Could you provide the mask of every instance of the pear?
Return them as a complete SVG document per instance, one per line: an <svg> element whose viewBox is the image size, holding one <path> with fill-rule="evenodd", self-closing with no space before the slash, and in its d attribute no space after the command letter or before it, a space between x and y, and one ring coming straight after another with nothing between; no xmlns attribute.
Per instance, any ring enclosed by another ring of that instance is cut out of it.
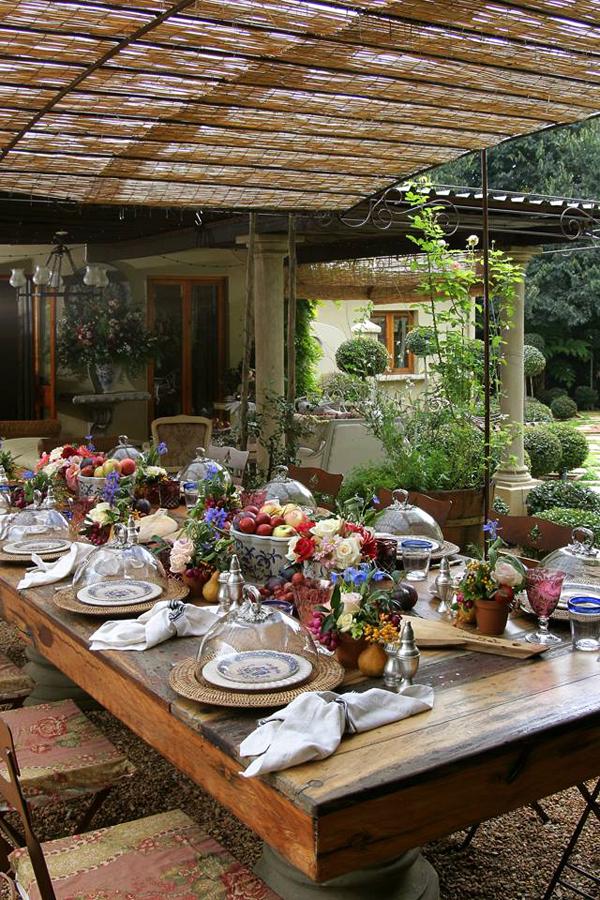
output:
<svg viewBox="0 0 600 900"><path fill-rule="evenodd" d="M219 572L216 570L211 576L209 580L203 585L202 594L204 600L210 603L216 603L217 601L219 586Z"/></svg>

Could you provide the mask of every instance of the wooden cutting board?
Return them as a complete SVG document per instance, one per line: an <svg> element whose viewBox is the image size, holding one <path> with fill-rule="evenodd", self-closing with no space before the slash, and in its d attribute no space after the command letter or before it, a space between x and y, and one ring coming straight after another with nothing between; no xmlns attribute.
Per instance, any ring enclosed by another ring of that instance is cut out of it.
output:
<svg viewBox="0 0 600 900"><path fill-rule="evenodd" d="M459 628L446 622L421 618L407 615L406 620L411 622L414 632L417 646L421 648L433 648L450 647L463 648L468 650L518 658L526 658L537 655L548 649L546 645L529 643L524 640L518 640L482 635L476 632Z"/></svg>

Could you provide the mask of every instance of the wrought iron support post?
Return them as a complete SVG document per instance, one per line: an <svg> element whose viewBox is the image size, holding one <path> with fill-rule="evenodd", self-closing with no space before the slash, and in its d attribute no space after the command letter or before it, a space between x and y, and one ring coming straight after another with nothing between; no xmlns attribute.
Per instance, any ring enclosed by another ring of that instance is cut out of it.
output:
<svg viewBox="0 0 600 900"><path fill-rule="evenodd" d="M490 320L489 223L488 168L487 149L482 149L480 155L482 191L482 248L483 270L483 309L484 373L484 520L488 521L490 508L491 468L491 388L490 365ZM487 532L484 532L484 550L487 557Z"/></svg>

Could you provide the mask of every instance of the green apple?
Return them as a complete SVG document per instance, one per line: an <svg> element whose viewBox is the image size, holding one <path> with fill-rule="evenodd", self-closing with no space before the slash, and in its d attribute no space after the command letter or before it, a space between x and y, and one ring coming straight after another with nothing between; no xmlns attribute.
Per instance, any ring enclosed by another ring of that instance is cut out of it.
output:
<svg viewBox="0 0 600 900"><path fill-rule="evenodd" d="M105 477L105 472L104 474L103 466L100 466L94 469L94 477L98 478L102 478Z"/></svg>
<svg viewBox="0 0 600 900"><path fill-rule="evenodd" d="M292 526L284 524L275 527L272 534L273 537L286 538L290 538L296 535L296 530Z"/></svg>
<svg viewBox="0 0 600 900"><path fill-rule="evenodd" d="M102 467L104 475L108 475L111 471L115 471L120 472L120 464L118 460L113 459L109 459L104 463Z"/></svg>

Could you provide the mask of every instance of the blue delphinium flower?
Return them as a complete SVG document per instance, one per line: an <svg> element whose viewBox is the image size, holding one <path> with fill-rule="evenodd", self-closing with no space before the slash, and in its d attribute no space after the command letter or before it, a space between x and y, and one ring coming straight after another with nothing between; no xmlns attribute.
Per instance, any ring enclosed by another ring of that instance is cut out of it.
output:
<svg viewBox="0 0 600 900"><path fill-rule="evenodd" d="M488 520L483 527L483 531L488 534L490 539L493 541L497 539L498 533L501 529L499 527L499 520Z"/></svg>
<svg viewBox="0 0 600 900"><path fill-rule="evenodd" d="M209 480L216 476L219 470L218 466L213 462L209 462L206 466L206 472L204 480Z"/></svg>
<svg viewBox="0 0 600 900"><path fill-rule="evenodd" d="M165 455L168 451L168 449L167 444L163 441L158 444L157 449L159 456Z"/></svg>
<svg viewBox="0 0 600 900"><path fill-rule="evenodd" d="M112 505L114 502L115 497L119 490L120 475L115 470L109 472L106 478L105 486L103 492L103 499Z"/></svg>
<svg viewBox="0 0 600 900"><path fill-rule="evenodd" d="M30 480L34 478L35 477L35 473L31 470L27 470L22 473L22 478L25 480Z"/></svg>
<svg viewBox="0 0 600 900"><path fill-rule="evenodd" d="M339 579L339 574L336 572L331 571L329 575L329 579L334 585L338 583Z"/></svg>
<svg viewBox="0 0 600 900"><path fill-rule="evenodd" d="M223 528L227 520L227 511L217 507L211 507L206 510L204 517L205 522L221 529Z"/></svg>
<svg viewBox="0 0 600 900"><path fill-rule="evenodd" d="M96 449L94 444L93 441L93 435L91 434L87 434L84 439L86 440L87 444L87 449L92 452Z"/></svg>
<svg viewBox="0 0 600 900"><path fill-rule="evenodd" d="M380 505L380 499L376 496L378 495L373 495L371 499L371 503L374 505Z"/></svg>
<svg viewBox="0 0 600 900"><path fill-rule="evenodd" d="M384 571L380 570L376 570L373 574L372 579L377 582L388 578L390 576Z"/></svg>

